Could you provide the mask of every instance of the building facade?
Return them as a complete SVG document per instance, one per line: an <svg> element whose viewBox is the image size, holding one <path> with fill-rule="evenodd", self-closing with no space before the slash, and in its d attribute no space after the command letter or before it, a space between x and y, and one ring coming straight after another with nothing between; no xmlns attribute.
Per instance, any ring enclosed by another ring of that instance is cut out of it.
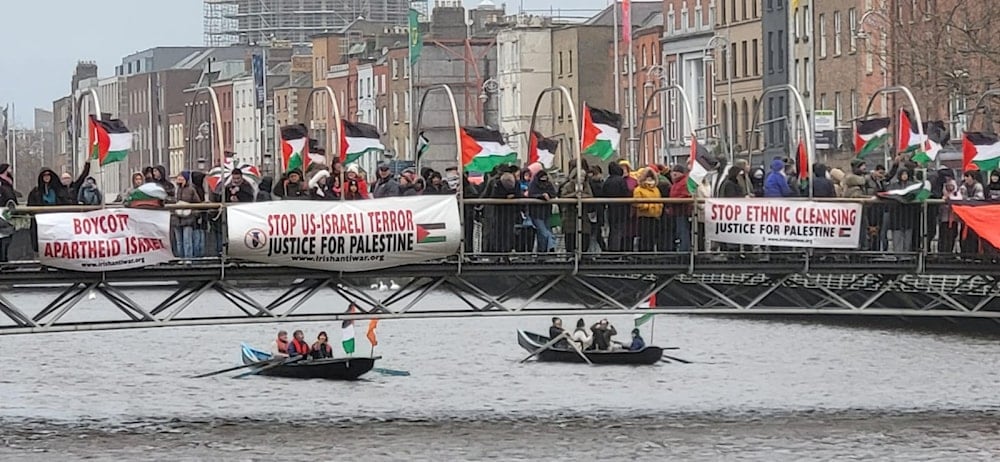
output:
<svg viewBox="0 0 1000 462"><path fill-rule="evenodd" d="M579 25L556 28L552 30L552 71L553 85L561 85L567 88L573 97L573 104L577 112L575 121L569 107L561 99L552 103L554 124L549 136L557 138L560 142L556 159L557 165L565 168L579 147L581 140L574 135L574 125L580 126L581 111L585 105L608 110L614 110L615 79L613 73L596 71L612 69L612 57L607 53L596 53L592 50L613 50L613 27L600 25ZM620 148L627 143L627 133L623 133ZM588 161L601 163L597 160L592 158Z"/></svg>
<svg viewBox="0 0 1000 462"><path fill-rule="evenodd" d="M698 138L707 143L714 137L720 137L725 144L727 131L718 129L719 122L714 115L720 112L716 105L718 92L716 86L712 83L718 61L704 59L712 54L712 50L725 43L723 39L714 39L715 8L716 2L709 0L666 0L663 5L664 28L661 42L663 73L662 83L675 84L684 88L696 120L692 126L677 94L668 93L664 118L668 146L665 152L674 161L686 158L690 149L683 147L689 143L692 130L697 129Z"/></svg>
<svg viewBox="0 0 1000 462"><path fill-rule="evenodd" d="M545 23L544 18L533 16L517 16L514 25L498 33L497 38L498 68L496 80L499 103L499 125L501 132L508 136L508 143L522 155L526 157L528 135L531 125L531 119L537 98L545 89L553 86L552 73L552 59L551 26ZM543 100L535 117L536 130L546 136L555 133L553 124L552 111L553 105L547 100ZM554 94L546 98L560 98L563 96Z"/></svg>
<svg viewBox="0 0 1000 462"><path fill-rule="evenodd" d="M257 106L255 81L251 74L244 74L233 79L233 133L234 159L239 163L245 162L251 165L263 166L262 135L262 128L260 114L260 110Z"/></svg>
<svg viewBox="0 0 1000 462"><path fill-rule="evenodd" d="M761 68L762 63L759 50L755 61L754 41L761 40L761 0L721 0L716 3L718 10L716 17L716 34L726 38L721 41L726 47L714 48L717 76L715 84L715 95L726 95L725 101L720 107L720 118L725 126L725 132L733 131L735 137L734 150L737 156L747 152L758 150L760 145L748 136L752 125L753 109L759 103L763 81L760 74L769 70ZM774 45L763 54L772 53L776 56L772 63L785 62Z"/></svg>
<svg viewBox="0 0 1000 462"><path fill-rule="evenodd" d="M752 127L756 117L756 131L749 134L755 140L762 139L765 158L788 155L791 138L789 131L794 129L795 118L790 116L790 109L793 96L787 90L773 91L772 88L793 83L790 77L794 71L791 63L800 61L799 55L794 55L791 46L793 39L790 34L791 4L785 0L771 0L764 2L761 18L762 34L766 51L763 57L763 67L767 72L760 73L745 67L748 60L744 57L740 62L745 66L740 69L740 74L762 79L763 91L769 92L763 96L762 107L751 106L750 122ZM755 10L748 12L744 11L741 19L754 16L760 12ZM746 50L746 41L743 41L737 55ZM803 86L798 88L800 92L806 90Z"/></svg>

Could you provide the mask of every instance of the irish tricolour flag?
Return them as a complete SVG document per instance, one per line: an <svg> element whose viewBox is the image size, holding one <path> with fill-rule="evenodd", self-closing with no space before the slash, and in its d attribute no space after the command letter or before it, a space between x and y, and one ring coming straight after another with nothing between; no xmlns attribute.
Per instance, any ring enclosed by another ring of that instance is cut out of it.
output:
<svg viewBox="0 0 1000 462"><path fill-rule="evenodd" d="M282 167L284 172L295 170L305 173L311 163L315 162L321 164L325 164L325 157L320 154L312 154L309 149L310 143L306 126L302 124L287 126L281 128L282 156Z"/></svg>
<svg viewBox="0 0 1000 462"><path fill-rule="evenodd" d="M590 107L585 104L583 110L581 152L606 160L610 159L617 150L620 142L621 116L616 113L601 109Z"/></svg>
<svg viewBox="0 0 1000 462"><path fill-rule="evenodd" d="M691 147L688 165L689 171L687 177L687 190L694 196L697 191L699 186L707 175L710 168L710 163L708 157L708 151L698 143L696 134L692 133L691 138Z"/></svg>
<svg viewBox="0 0 1000 462"><path fill-rule="evenodd" d="M966 132L963 137L963 169L968 170L978 169L985 172L996 170L1000 165L1000 139L995 135L978 132Z"/></svg>
<svg viewBox="0 0 1000 462"><path fill-rule="evenodd" d="M535 130L530 136L529 155L529 164L537 162L541 164L544 168L548 169L552 167L554 162L554 156L559 144L558 140L545 137Z"/></svg>
<svg viewBox="0 0 1000 462"><path fill-rule="evenodd" d="M357 123L344 120L341 124L340 149L340 158L343 164L347 164L355 162L363 155L370 152L381 152L385 151L385 147L380 140L380 136L376 127L368 124L357 122Z"/></svg>
<svg viewBox="0 0 1000 462"><path fill-rule="evenodd" d="M487 173L499 165L513 164L517 162L517 153L507 145L499 131L483 127L463 127L461 147L464 167L466 171Z"/></svg>
<svg viewBox="0 0 1000 462"><path fill-rule="evenodd" d="M89 123L90 131L90 148L91 158L99 160L101 166L124 160L127 156L128 152L132 145L132 135L122 121L117 119L101 120L91 114Z"/></svg>
<svg viewBox="0 0 1000 462"><path fill-rule="evenodd" d="M855 131L855 142L856 158L863 159L880 148L886 141L889 135L888 128L890 124L890 118L878 118L874 119L864 120L857 121Z"/></svg>

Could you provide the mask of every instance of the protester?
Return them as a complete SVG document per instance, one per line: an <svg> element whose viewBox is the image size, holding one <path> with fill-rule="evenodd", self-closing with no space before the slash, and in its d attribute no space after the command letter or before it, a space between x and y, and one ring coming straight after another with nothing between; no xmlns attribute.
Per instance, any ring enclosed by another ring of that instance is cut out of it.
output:
<svg viewBox="0 0 1000 462"><path fill-rule="evenodd" d="M104 203L104 199L103 195L97 186L96 181L93 177L87 177L82 185L81 185L76 199L78 204L87 205L101 205Z"/></svg>
<svg viewBox="0 0 1000 462"><path fill-rule="evenodd" d="M0 211L7 208L12 205L18 205L17 194L14 188L13 177L13 170L9 164L3 163L0 166ZM13 239L13 226L0 217L0 262L5 262L9 261L9 249Z"/></svg>

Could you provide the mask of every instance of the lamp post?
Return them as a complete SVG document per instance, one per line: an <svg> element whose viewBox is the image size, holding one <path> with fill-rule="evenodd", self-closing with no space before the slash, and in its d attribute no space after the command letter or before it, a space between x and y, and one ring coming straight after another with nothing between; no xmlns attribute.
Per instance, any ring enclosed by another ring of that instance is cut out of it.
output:
<svg viewBox="0 0 1000 462"><path fill-rule="evenodd" d="M734 103L731 73L727 72L725 76L727 83L727 90L728 110L725 121L727 141L728 160L730 165L734 162L734 155L735 128L732 120L732 116ZM707 69L708 64L714 62L714 53L716 49L720 49L724 62L729 62L729 39L720 35L715 35L709 39L704 49L704 56L703 61ZM719 111L717 106L714 113L718 118ZM706 69L706 81L708 77L708 73ZM712 86L714 92L714 82Z"/></svg>
<svg viewBox="0 0 1000 462"><path fill-rule="evenodd" d="M654 76L659 82L661 88L669 85L669 77L666 73L666 70L662 64L657 64L650 67L646 73L646 79L644 86L644 90L651 90L655 87L651 80ZM668 96L666 91L661 92L660 114L661 136L661 150L665 150L669 144L667 128L668 121L666 112L668 108ZM645 143L645 140L640 140L641 143ZM694 120L689 123L693 124Z"/></svg>
<svg viewBox="0 0 1000 462"><path fill-rule="evenodd" d="M481 104L483 117L482 120L482 124L489 126L490 124L486 116L488 110L487 106L491 95L496 94L500 92L500 84L495 78L490 78L485 80L481 86L481 91L479 97ZM497 120L496 122L497 128L499 128L499 123Z"/></svg>
<svg viewBox="0 0 1000 462"><path fill-rule="evenodd" d="M866 20L874 16L883 22L888 27L892 23L882 12L872 9L868 9L861 17L858 22L858 27L855 33L855 38L866 42L866 48L869 48L868 52L871 53L870 44L870 35L863 30ZM887 57L888 51L886 42L884 38L880 45L879 56L879 64L882 70L883 82L883 87L889 87L888 74L888 66ZM882 110L887 112L888 102L888 93L882 93Z"/></svg>

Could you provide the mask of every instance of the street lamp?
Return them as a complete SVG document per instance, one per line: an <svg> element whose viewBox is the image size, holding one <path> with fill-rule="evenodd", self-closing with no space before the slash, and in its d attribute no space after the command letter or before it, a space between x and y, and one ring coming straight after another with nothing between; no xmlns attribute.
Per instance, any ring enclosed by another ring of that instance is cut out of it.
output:
<svg viewBox="0 0 1000 462"><path fill-rule="evenodd" d="M870 35L863 30L866 20L874 16L887 25L892 23L882 12L872 9L868 9L861 17L858 22L858 27L855 33L855 38L866 42L866 47L871 54L870 43ZM887 45L883 39L879 52L879 64L882 69L883 83L883 88L889 87L888 78ZM882 93L882 110L886 112L888 101L888 93Z"/></svg>
<svg viewBox="0 0 1000 462"><path fill-rule="evenodd" d="M487 104L491 95L498 93L500 90L500 84L495 78L489 78L484 81L481 86L481 92L478 98L482 104L483 122L485 125L489 125L486 120Z"/></svg>
<svg viewBox="0 0 1000 462"><path fill-rule="evenodd" d="M655 77L658 80L661 87L666 87L670 82L666 70L662 64L656 64L651 66L646 72L646 80L644 84L644 88L647 92L655 87L651 80ZM661 150L665 150L669 143L667 128L668 121L666 113L668 109L668 91L661 91L660 115L661 133ZM646 140L640 140L643 144ZM691 121L689 123L693 124L695 122Z"/></svg>
<svg viewBox="0 0 1000 462"><path fill-rule="evenodd" d="M728 71L726 77L727 84L728 102L727 107L730 109L726 115L727 120L723 121L727 129L727 146L729 164L732 164L734 160L734 151L735 129L731 114L734 112L734 106L732 82L731 74ZM706 67L714 61L714 50L721 49L722 57L728 63L729 57L729 41L725 36L714 35L707 43L704 49L704 62ZM718 118L719 111L717 106L714 113ZM706 68L706 79L708 73Z"/></svg>

